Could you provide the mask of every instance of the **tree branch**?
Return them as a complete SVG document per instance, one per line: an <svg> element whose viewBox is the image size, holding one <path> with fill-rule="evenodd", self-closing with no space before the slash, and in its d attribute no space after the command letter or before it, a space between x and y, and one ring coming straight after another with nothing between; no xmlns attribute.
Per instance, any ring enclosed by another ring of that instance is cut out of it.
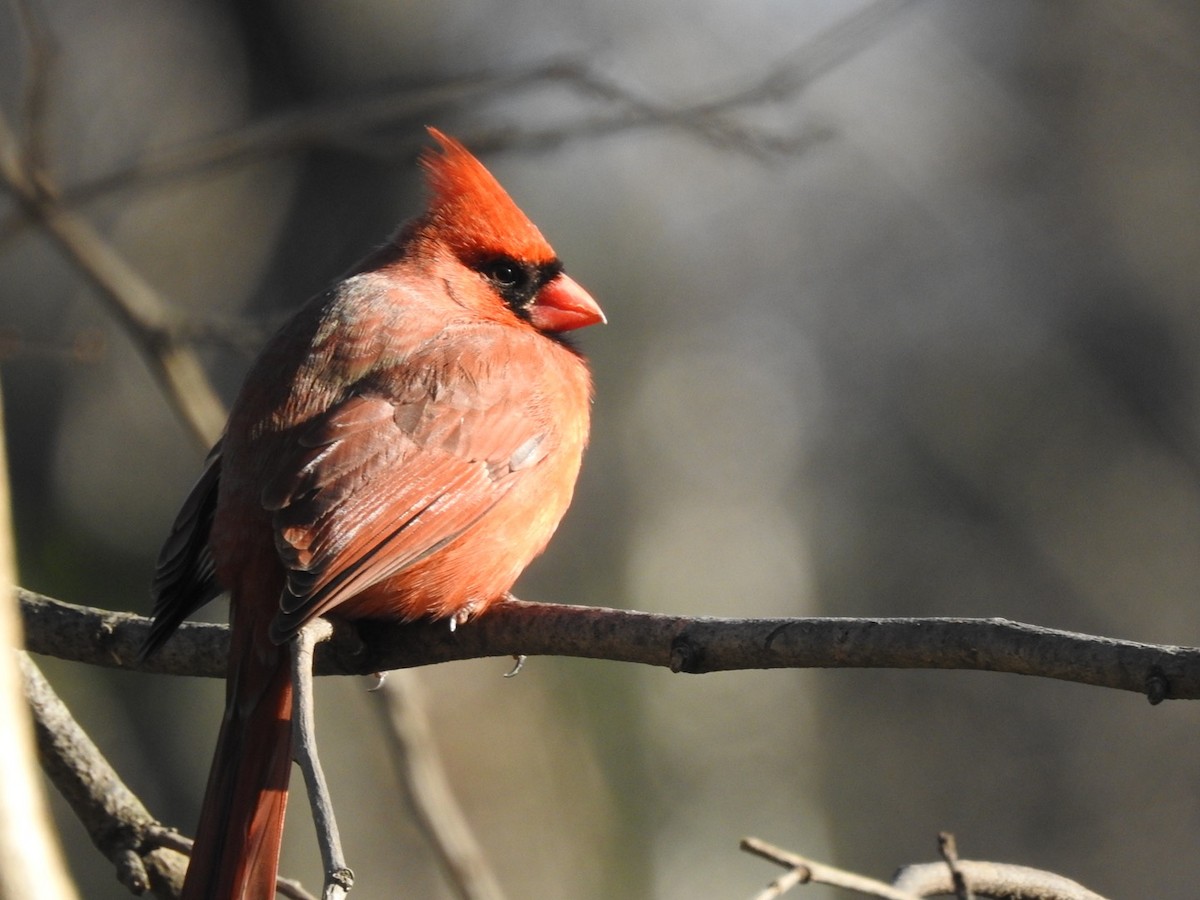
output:
<svg viewBox="0 0 1200 900"><path fill-rule="evenodd" d="M98 849L114 864L118 880L136 895L150 891L156 896L172 900L179 897L192 841L155 819L121 779L24 651L16 654L21 673L25 697L34 714L38 753L44 771L71 808ZM282 878L277 881L277 895L295 900L316 900L297 882Z"/></svg>
<svg viewBox="0 0 1200 900"><path fill-rule="evenodd" d="M169 148L95 179L54 194L59 213L116 190L154 185L327 145L388 159L411 157L422 141L411 136L411 124L453 109L547 85L561 85L581 96L607 104L611 109L556 126L489 129L463 135L476 150L546 149L570 141L645 127L676 127L713 146L762 158L799 153L826 136L819 128L802 128L795 134L776 135L729 120L728 114L763 104L786 102L883 35L898 14L915 4L915 0L877 0L796 48L767 69L751 84L711 99L680 106L648 98L572 59L551 60L504 72L472 72L438 83L281 111L237 129ZM18 216L0 224L0 239L16 232L26 223ZM401 130L399 140L384 140L384 134ZM35 221L43 217L27 208L24 215Z"/></svg>
<svg viewBox="0 0 1200 900"><path fill-rule="evenodd" d="M797 883L815 883L833 886L883 900L919 900L919 895L855 873L817 862L778 847L755 837L746 837L739 843L742 850L788 868L789 872L755 899L760 900L776 897Z"/></svg>
<svg viewBox="0 0 1200 900"><path fill-rule="evenodd" d="M114 864L119 881L137 896L149 890L159 897L178 897L187 860L175 850L166 848L161 836L170 831L153 818L139 799L132 793L70 713L26 654L18 653L26 699L34 711L38 752L43 768L86 829L96 847Z"/></svg>
<svg viewBox="0 0 1200 900"><path fill-rule="evenodd" d="M168 305L153 288L84 218L62 207L57 190L44 173L31 169L6 118L0 113L0 184L12 195L25 215L39 224L46 235L92 285L139 348L148 365L185 422L205 446L211 445L224 427L225 412L193 351L179 338L176 321Z"/></svg>
<svg viewBox="0 0 1200 900"><path fill-rule="evenodd" d="M429 836L448 883L459 900L503 900L504 893L451 788L427 713L419 679L409 672L393 672L380 687L383 704L372 704L384 722L384 735L389 743L397 774L409 803L420 821L423 833Z"/></svg>
<svg viewBox="0 0 1200 900"><path fill-rule="evenodd" d="M954 871L970 883L974 896L999 900L1105 900L1102 896L1071 880L1054 873L1023 866L980 861L959 860L911 865L899 870L890 884L812 860L781 848L755 837L746 837L741 842L741 849L782 866L790 870L758 896L755 900L769 900L798 883L817 883L835 886L881 900L917 900L921 898L956 894Z"/></svg>
<svg viewBox="0 0 1200 900"><path fill-rule="evenodd" d="M1070 879L1052 872L1019 865L959 859L956 867L968 880L976 897L999 898L1006 900L1105 900L1102 896ZM944 862L909 865L901 869L893 879L893 886L919 897L927 897L953 893L955 889L951 871Z"/></svg>
<svg viewBox="0 0 1200 900"><path fill-rule="evenodd" d="M984 670L1042 677L1145 694L1153 704L1166 699L1200 699L1200 649L1133 642L1057 630L1000 619L938 618L790 618L746 619L673 616L621 610L528 602L512 598L452 633L443 623L362 623L356 628L338 627L334 640L318 649L317 674L364 674L455 660L525 654L580 657L660 666L684 673L777 668L876 668ZM76 606L18 588L29 650L96 665L182 675L223 676L227 639L225 626L186 623L158 654L139 666L135 653L150 623L142 616Z"/></svg>

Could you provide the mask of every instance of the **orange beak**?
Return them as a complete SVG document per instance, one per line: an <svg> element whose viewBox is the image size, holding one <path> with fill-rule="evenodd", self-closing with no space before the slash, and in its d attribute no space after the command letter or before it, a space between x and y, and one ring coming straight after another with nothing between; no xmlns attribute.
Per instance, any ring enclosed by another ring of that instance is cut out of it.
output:
<svg viewBox="0 0 1200 900"><path fill-rule="evenodd" d="M529 321L540 330L554 333L567 331L592 325L606 323L606 319L600 307L587 291L565 273L561 273L541 288L529 309Z"/></svg>

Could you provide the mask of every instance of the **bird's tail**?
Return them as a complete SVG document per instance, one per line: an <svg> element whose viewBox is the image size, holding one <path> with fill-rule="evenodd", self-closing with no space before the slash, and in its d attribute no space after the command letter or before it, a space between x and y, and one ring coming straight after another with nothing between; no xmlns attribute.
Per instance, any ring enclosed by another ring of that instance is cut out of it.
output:
<svg viewBox="0 0 1200 900"><path fill-rule="evenodd" d="M292 688L286 648L273 645L265 637L265 628L233 628L225 710L182 895L183 900L267 900L274 898L292 755ZM235 616L244 611L235 603Z"/></svg>

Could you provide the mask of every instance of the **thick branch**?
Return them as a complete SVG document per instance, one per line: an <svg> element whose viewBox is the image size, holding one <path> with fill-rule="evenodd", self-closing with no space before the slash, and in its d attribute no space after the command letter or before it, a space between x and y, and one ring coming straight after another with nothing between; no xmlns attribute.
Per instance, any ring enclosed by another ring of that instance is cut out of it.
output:
<svg viewBox="0 0 1200 900"><path fill-rule="evenodd" d="M968 882L976 896L1012 900L1105 900L1102 896L1072 880L1058 874L1024 866L983 861L959 860L957 866ZM920 897L929 897L950 894L954 889L949 867L942 863L913 864L900 870L893 880L893 886Z"/></svg>
<svg viewBox="0 0 1200 900"><path fill-rule="evenodd" d="M931 618L797 618L743 619L671 616L611 609L535 603L511 599L452 633L443 622L402 625L379 622L363 623L357 630L345 628L317 653L317 674L363 674L461 659L527 654L581 657L661 666L686 673L775 668L890 668L983 670L1037 676L1146 694L1153 703L1166 699L1200 699L1200 649L1138 643L1051 629L999 619ZM93 664L166 673L222 677L227 629L216 625L186 624L156 656L140 666L134 657L150 621L137 615L79 607L20 589L27 644L32 651Z"/></svg>

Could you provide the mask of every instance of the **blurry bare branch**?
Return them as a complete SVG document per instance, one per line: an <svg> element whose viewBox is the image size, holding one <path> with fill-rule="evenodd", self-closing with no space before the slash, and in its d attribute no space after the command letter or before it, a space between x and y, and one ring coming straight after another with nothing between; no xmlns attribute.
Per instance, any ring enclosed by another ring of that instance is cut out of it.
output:
<svg viewBox="0 0 1200 900"><path fill-rule="evenodd" d="M24 155L32 172L45 172L47 162L45 125L46 121L45 113L50 96L53 76L56 71L54 61L57 55L57 46L36 5L28 0L17 0L14 4L28 51L27 77L25 81L21 107L21 125L25 134Z"/></svg>
<svg viewBox="0 0 1200 900"><path fill-rule="evenodd" d="M212 346L226 349L251 359L262 347L271 335L282 323L285 315L256 317L204 315L190 317L180 325L178 332L180 339L199 346Z"/></svg>
<svg viewBox="0 0 1200 900"><path fill-rule="evenodd" d="M30 169L17 138L4 116L0 113L0 181L29 218L33 220L91 284L132 337L170 400L197 438L207 445L215 441L224 425L224 411L199 362L189 347L177 337L177 323L169 308L152 286L83 218L62 208L57 198L57 189L37 172Z"/></svg>
<svg viewBox="0 0 1200 900"><path fill-rule="evenodd" d="M796 155L828 136L823 128L801 127L796 133L779 135L731 121L728 115L748 108L794 101L814 82L856 55L894 27L894 16L915 5L918 0L877 0L831 26L781 59L751 84L710 100L678 107L639 97L627 89L580 66L566 68L570 83L584 92L618 105L622 110L619 116L599 117L552 130L534 131L514 129L473 136L470 143L478 149L550 146L583 136L596 136L641 126L675 126L721 149L741 152L762 158Z"/></svg>
<svg viewBox="0 0 1200 900"><path fill-rule="evenodd" d="M270 115L237 130L188 143L149 156L134 164L73 188L67 202L80 203L120 188L150 186L157 183L322 147L335 148L376 156L411 158L420 144L414 125L446 108L455 108L546 80L558 71L557 63L506 74L484 73L464 76L433 85L290 110ZM388 144L383 138L394 131L405 135L400 144Z"/></svg>
<svg viewBox="0 0 1200 900"><path fill-rule="evenodd" d="M788 868L790 877L784 876L786 881L777 880L775 884L756 896L755 900L768 900L781 894L795 884L812 883L831 885L884 900L917 900L919 895L897 889L885 883L817 862L787 851L754 837L742 838L740 845L743 850Z"/></svg>
<svg viewBox="0 0 1200 900"><path fill-rule="evenodd" d="M884 35L896 16L918 0L879 0L834 25L771 66L754 82L712 99L679 105L648 98L576 60L553 60L507 72L480 72L424 86L278 112L238 129L152 154L133 164L60 192L56 203L64 210L121 188L141 187L321 147L335 148L383 159L410 159L424 141L414 126L451 110L550 85L559 85L608 106L604 111L551 127L525 125L498 129L477 129L462 136L478 151L547 149L567 142L645 127L675 127L722 149L761 157L795 155L827 136L822 129L802 126L795 134L776 134L735 121L731 114L757 106L793 100L812 83ZM39 99L26 105L34 112L43 103L45 76L31 79L30 97ZM16 218L0 226L0 240L22 226Z"/></svg>
<svg viewBox="0 0 1200 900"><path fill-rule="evenodd" d="M742 89L726 97L676 108L643 98L575 61L553 61L508 73L477 73L437 84L275 113L239 129L151 154L130 165L61 192L56 199L61 209L74 207L116 190L148 186L323 147L389 160L410 160L425 141L417 124L469 104L481 104L488 99L557 83L613 107L609 111L551 128L524 126L512 129L467 131L461 136L478 151L543 149L574 140L646 126L676 126L723 148L760 156L801 150L818 137L806 131L796 137L774 137L724 119L723 115L742 107L780 99L779 86L789 80L781 76L793 68L790 59L750 89ZM24 224L19 216L0 225L0 240L14 233ZM26 209L23 216L36 220Z"/></svg>
<svg viewBox="0 0 1200 900"><path fill-rule="evenodd" d="M975 897L999 900L1105 900L1100 895L1058 874L1022 866L979 861L960 860L953 853L954 863L942 862L913 865L902 868L889 884L808 859L754 837L746 837L741 842L741 849L788 868L789 873L756 896L755 900L769 900L798 883L826 884L883 900L916 900L920 898L956 894L956 880L951 872L956 872L969 882Z"/></svg>
<svg viewBox="0 0 1200 900"><path fill-rule="evenodd" d="M1052 629L995 618L787 618L747 619L674 616L612 609L529 602L511 598L452 634L442 623L397 624L376 622L340 626L333 640L318 651L317 674L364 674L463 659L521 655L556 655L648 664L690 674L747 669L834 668L960 669L1029 675L1145 694L1153 704L1166 699L1200 699L1200 648L1139 643ZM29 650L102 666L201 676L223 676L227 633L225 626L185 623L159 654L139 665L135 656L150 622L138 615L79 607L18 588Z"/></svg>
<svg viewBox="0 0 1200 900"><path fill-rule="evenodd" d="M636 92L578 63L562 62L546 73L582 94L615 106L613 111L554 127L539 128L526 126L476 130L467 134L466 141L479 152L510 150L543 150L583 138L593 138L643 127L674 127L720 149L766 158L798 154L828 136L823 129L802 127L794 134L775 134L734 121L730 114L753 107L793 99L813 80L806 75L807 46L776 63L750 85L709 100L676 106L665 102L639 96Z"/></svg>
<svg viewBox="0 0 1200 900"><path fill-rule="evenodd" d="M10 234L25 221L39 224L96 288L143 352L169 399L204 445L213 443L223 422L220 405L187 343L192 336L154 290L87 222L71 212L70 206L122 187L145 185L323 145L406 159L418 148L410 125L441 110L555 82L615 107L615 111L553 128L492 129L478 132L467 140L481 150L546 148L571 140L643 126L676 126L720 147L761 156L798 152L820 136L806 130L796 136L773 136L729 120L726 114L751 106L788 99L880 35L893 16L916 0L882 0L843 20L771 68L753 84L716 99L678 107L644 98L576 61L553 61L508 73L479 73L420 88L280 113L236 131L173 148L68 191L49 181L40 136L54 53L51 38L29 4L20 4L31 58L22 122L28 137L23 147L5 120L0 116L0 179L18 202L18 219L6 223L0 234ZM384 141L386 133L399 131L400 143ZM229 332L219 327L211 332L219 338Z"/></svg>
<svg viewBox="0 0 1200 900"><path fill-rule="evenodd" d="M384 702L376 706L384 723L384 733L391 745L391 757L394 761L409 804L420 821L424 833L434 838L432 844L450 885L460 900L502 900L504 894L455 797L441 760L418 680L409 672L399 671L391 674L380 689Z"/></svg>

